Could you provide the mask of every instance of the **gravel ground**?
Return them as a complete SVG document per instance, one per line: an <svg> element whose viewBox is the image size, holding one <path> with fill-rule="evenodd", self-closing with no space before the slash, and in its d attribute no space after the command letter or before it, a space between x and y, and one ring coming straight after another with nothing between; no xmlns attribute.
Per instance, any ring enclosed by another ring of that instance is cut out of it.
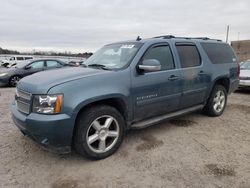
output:
<svg viewBox="0 0 250 188"><path fill-rule="evenodd" d="M23 136L13 123L10 116L10 104L13 99L14 93L14 88L0 88L0 187L9 187L13 188L30 187L41 187L64 188L69 187L73 188L78 187L94 188L105 187L120 187L124 188L147 187L234 187L250 188L250 92L240 92L232 94L229 98L226 110L221 117L213 118L205 116L198 112L141 130L133 130L128 133L120 149L112 156L106 159L99 161L90 161L85 159L73 152L67 155L59 155L47 152L27 138Z"/></svg>

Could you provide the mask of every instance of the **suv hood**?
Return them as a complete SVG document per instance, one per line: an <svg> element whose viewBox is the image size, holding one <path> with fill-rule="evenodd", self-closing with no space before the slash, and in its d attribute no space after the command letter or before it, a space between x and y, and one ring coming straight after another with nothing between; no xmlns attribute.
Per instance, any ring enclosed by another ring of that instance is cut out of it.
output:
<svg viewBox="0 0 250 188"><path fill-rule="evenodd" d="M63 83L86 77L103 74L111 72L109 71L105 71L100 69L96 69L79 67L69 67L67 68L63 68L41 72L26 77L22 79L21 80L18 84L18 88L31 93L34 94L46 94L50 88Z"/></svg>

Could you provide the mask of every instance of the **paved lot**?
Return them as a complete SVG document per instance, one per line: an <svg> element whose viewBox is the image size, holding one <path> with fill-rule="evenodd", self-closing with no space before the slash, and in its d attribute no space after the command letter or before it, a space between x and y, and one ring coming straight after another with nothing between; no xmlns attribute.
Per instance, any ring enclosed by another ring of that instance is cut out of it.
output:
<svg viewBox="0 0 250 188"><path fill-rule="evenodd" d="M232 94L229 99L227 108L224 114L220 117L216 118L206 117L198 112L142 130L129 132L122 146L116 154L104 160L98 161L89 161L74 153L67 155L59 155L50 153L42 149L27 138L22 135L12 122L10 115L9 105L13 99L14 93L14 88L0 88L0 187L9 187L13 188L30 187L51 187L55 188L78 187L89 187L93 188L102 187L120 187L124 188L145 187L234 187L250 188L250 92L240 92Z"/></svg>

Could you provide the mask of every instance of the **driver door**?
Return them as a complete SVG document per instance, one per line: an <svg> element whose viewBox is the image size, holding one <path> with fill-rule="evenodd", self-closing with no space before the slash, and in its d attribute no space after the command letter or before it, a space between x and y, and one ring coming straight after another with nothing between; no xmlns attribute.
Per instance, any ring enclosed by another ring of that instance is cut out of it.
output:
<svg viewBox="0 0 250 188"><path fill-rule="evenodd" d="M166 43L162 43L153 46L148 49L145 54L142 58L141 62L148 59L154 59L159 61L161 65L161 70L152 72L148 72L138 73L132 78L132 91L134 111L134 122L157 116L178 110L180 102L181 94L181 79L180 70L176 68L175 62L172 53L170 46Z"/></svg>

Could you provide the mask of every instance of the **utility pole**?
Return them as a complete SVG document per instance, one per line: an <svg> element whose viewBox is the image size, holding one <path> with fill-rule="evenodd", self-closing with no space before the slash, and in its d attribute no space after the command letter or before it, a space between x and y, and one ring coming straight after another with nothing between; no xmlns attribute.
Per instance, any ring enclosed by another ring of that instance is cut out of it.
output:
<svg viewBox="0 0 250 188"><path fill-rule="evenodd" d="M226 43L228 43L228 39L229 31L229 25L227 25L227 30L226 39Z"/></svg>

